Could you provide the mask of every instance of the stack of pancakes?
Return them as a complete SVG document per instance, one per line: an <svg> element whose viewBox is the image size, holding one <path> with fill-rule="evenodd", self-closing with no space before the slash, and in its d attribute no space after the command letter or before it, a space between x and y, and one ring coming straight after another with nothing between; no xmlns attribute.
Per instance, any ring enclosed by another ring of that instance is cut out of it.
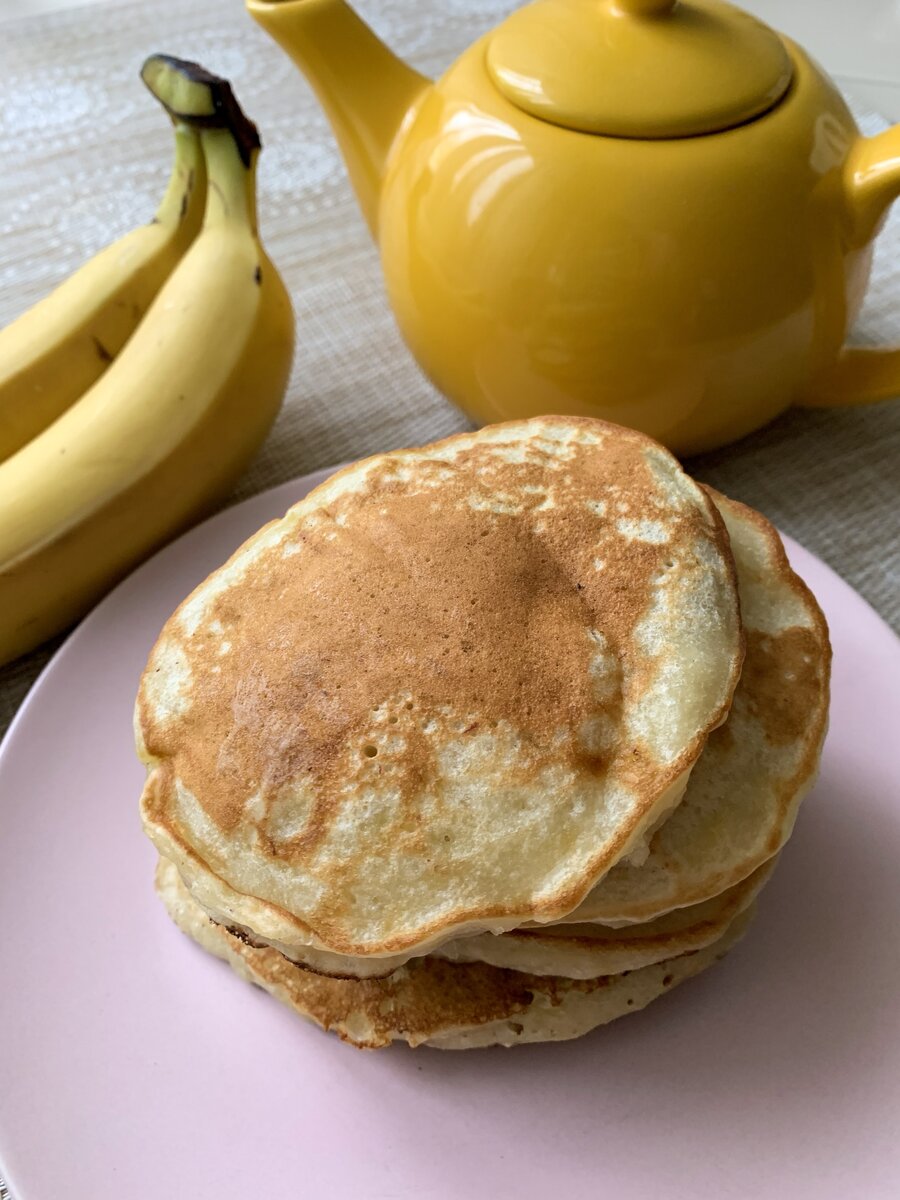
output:
<svg viewBox="0 0 900 1200"><path fill-rule="evenodd" d="M758 513L694 483L665 449L639 433L585 419L548 417L490 427L418 449L375 457L341 471L246 543L183 603L165 626L144 673L135 716L139 751L149 770L141 804L144 826L160 853L157 888L179 927L304 1016L359 1046L380 1048L394 1040L452 1048L569 1038L635 1010L716 961L741 936L815 774L826 725L830 652L826 625L813 596L791 570L775 530Z"/></svg>

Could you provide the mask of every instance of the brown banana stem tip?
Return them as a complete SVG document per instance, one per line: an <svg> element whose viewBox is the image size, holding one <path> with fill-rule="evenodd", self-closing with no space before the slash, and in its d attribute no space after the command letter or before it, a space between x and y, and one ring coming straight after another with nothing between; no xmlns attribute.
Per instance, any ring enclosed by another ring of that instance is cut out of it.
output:
<svg viewBox="0 0 900 1200"><path fill-rule="evenodd" d="M257 127L243 112L228 81L208 71L198 63L163 54L153 54L144 62L141 72L143 82L174 119L199 128L222 128L230 131L245 166L249 166L253 153L262 147Z"/></svg>

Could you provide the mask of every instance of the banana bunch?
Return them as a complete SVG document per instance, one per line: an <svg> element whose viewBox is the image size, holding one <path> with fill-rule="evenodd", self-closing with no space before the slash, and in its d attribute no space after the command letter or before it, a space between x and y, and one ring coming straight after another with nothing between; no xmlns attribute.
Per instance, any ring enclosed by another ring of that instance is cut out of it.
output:
<svg viewBox="0 0 900 1200"><path fill-rule="evenodd" d="M0 335L0 664L19 656L77 619L130 568L214 505L227 491L263 441L280 407L293 361L294 321L289 295L260 243L256 224L255 170L260 144L255 126L242 113L227 82L186 61L153 55L141 70L144 82L169 111L175 127L175 163L170 183L153 223L110 246Z"/></svg>

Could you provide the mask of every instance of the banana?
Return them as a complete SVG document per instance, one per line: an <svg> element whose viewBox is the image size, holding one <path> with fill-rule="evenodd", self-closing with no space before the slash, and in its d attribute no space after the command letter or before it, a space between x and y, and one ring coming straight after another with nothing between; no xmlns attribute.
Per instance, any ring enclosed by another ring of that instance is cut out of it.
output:
<svg viewBox="0 0 900 1200"><path fill-rule="evenodd" d="M255 170L260 144L255 128L239 109L228 84L192 64L157 56L145 63L144 79L179 120L196 122L209 178L203 227L126 345L95 385L47 429L0 466L0 663L13 659L71 623L130 568L221 499L262 442L279 409L290 376L295 324L287 289L260 244L256 229Z"/></svg>
<svg viewBox="0 0 900 1200"><path fill-rule="evenodd" d="M151 224L137 228L100 252L43 299L0 332L0 462L4 461L46 428L73 404L103 373L133 333L152 300L197 233L201 223L205 199L205 171L196 130L187 124L175 123L175 162L166 192Z"/></svg>

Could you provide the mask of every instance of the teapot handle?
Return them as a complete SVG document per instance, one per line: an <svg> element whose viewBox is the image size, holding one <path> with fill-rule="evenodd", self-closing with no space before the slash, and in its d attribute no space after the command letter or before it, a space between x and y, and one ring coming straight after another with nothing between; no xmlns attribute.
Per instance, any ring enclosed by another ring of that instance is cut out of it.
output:
<svg viewBox="0 0 900 1200"><path fill-rule="evenodd" d="M877 231L878 223L893 200L900 196L900 125L896 125L871 138L861 138L848 157L845 169L845 194L850 212L853 243L863 246ZM845 347L835 363L814 379L807 393L797 399L796 403L803 407L832 407L875 403L900 396L900 348Z"/></svg>

